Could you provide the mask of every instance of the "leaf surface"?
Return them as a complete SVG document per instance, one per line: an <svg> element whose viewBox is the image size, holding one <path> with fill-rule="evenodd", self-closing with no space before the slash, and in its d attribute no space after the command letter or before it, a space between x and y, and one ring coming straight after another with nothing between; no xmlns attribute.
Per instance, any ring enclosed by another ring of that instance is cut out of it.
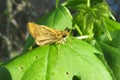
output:
<svg viewBox="0 0 120 80"><path fill-rule="evenodd" d="M45 45L34 49L25 54L18 57L7 64L5 66L11 74L12 80L72 80L74 76L75 76L80 79L85 80L112 80L112 78L109 72L105 66L103 64L94 54L95 53L102 55L99 51L92 46L80 40L74 38L70 38L71 41L67 41L65 44L61 45L57 44L49 45Z"/></svg>

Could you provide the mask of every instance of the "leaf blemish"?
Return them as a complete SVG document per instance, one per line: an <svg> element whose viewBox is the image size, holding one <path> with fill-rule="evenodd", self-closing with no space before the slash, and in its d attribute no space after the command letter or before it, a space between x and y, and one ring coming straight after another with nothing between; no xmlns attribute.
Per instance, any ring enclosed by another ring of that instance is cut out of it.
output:
<svg viewBox="0 0 120 80"><path fill-rule="evenodd" d="M66 72L66 76L67 75L70 73Z"/></svg>
<svg viewBox="0 0 120 80"><path fill-rule="evenodd" d="M25 68L22 66L20 66L20 69L23 70Z"/></svg>
<svg viewBox="0 0 120 80"><path fill-rule="evenodd" d="M81 80L81 78L78 78L75 74L72 79L73 80Z"/></svg>
<svg viewBox="0 0 120 80"><path fill-rule="evenodd" d="M38 57L39 56L35 56L36 60Z"/></svg>

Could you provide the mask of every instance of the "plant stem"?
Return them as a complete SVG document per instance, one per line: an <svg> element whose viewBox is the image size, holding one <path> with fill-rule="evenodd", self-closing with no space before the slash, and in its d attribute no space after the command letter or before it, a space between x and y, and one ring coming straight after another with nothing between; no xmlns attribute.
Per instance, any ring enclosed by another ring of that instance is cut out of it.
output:
<svg viewBox="0 0 120 80"><path fill-rule="evenodd" d="M87 6L90 7L90 0L87 0Z"/></svg>

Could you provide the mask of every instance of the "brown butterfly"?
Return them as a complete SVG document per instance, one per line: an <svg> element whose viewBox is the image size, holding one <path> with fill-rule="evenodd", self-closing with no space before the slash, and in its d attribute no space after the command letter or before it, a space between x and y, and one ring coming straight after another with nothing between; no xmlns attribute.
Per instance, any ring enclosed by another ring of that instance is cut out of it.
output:
<svg viewBox="0 0 120 80"><path fill-rule="evenodd" d="M67 36L68 38L69 33L69 29L68 29L61 31L56 30L43 25L40 25L30 22L27 24L28 31L32 36L34 38L37 45L41 45L55 43L64 43L66 38Z"/></svg>

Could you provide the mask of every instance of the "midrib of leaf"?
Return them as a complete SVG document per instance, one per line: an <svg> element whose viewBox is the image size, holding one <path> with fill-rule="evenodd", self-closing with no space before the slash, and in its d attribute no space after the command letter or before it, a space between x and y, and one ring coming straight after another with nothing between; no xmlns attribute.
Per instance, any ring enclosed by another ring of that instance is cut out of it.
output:
<svg viewBox="0 0 120 80"><path fill-rule="evenodd" d="M51 46L49 46L48 51L46 57L46 69L45 80L48 80L49 78L49 63L50 55L49 57L50 51Z"/></svg>

